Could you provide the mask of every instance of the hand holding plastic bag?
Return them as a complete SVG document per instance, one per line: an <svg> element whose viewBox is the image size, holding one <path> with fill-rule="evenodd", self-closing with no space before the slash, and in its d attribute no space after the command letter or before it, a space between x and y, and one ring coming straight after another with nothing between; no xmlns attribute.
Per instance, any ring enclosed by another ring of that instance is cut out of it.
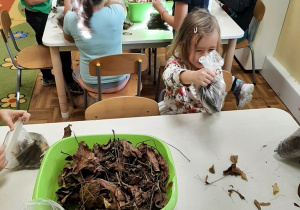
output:
<svg viewBox="0 0 300 210"><path fill-rule="evenodd" d="M223 58L214 50L214 51L210 52L207 56L203 56L199 58L199 62L206 68L212 70L216 70L217 74L209 85L205 87L201 86L196 86L198 97L203 105L210 114L216 113L221 111L225 97L225 93L226 85L223 78L223 75L221 67L223 66L224 62Z"/></svg>
<svg viewBox="0 0 300 210"><path fill-rule="evenodd" d="M41 135L37 133L28 133L23 126L23 122L19 119L14 125L14 130L9 132L8 133L4 141L4 143L6 146L5 150L6 158L8 162L6 169L18 170L27 168L28 169L34 169L39 168L42 158L45 152L49 147L47 142L45 138Z"/></svg>

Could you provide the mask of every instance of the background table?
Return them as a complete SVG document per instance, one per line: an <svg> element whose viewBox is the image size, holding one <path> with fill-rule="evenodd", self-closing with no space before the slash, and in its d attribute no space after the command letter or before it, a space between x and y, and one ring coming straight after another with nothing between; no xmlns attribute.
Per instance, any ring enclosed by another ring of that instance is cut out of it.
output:
<svg viewBox="0 0 300 210"><path fill-rule="evenodd" d="M62 71L62 67L60 59L59 51L71 51L78 50L74 43L70 43L64 39L62 30L57 25L57 19L63 10L62 6L57 8L57 13L50 12L46 25L43 37L43 41L44 45L49 46L53 65L59 102L62 116L62 118L67 119L69 118L66 93L65 88ZM134 23L134 26L127 30L131 35L122 35L122 45L123 49L152 48L165 47L170 44L173 38L172 31L156 30L148 30L146 24L147 23ZM216 16L221 28L221 38L224 43L228 43L228 48L223 69L230 71L231 69L236 43L236 39L243 36L243 31L223 10L215 1L213 1L212 8L212 14Z"/></svg>
<svg viewBox="0 0 300 210"><path fill-rule="evenodd" d="M266 109L227 111L221 112L219 116L214 116L207 114L190 114L119 119L42 124L25 125L26 131L42 133L51 145L62 138L66 126L70 123L77 136L95 134L110 134L113 128L117 134L140 134L151 135L163 140L181 150L192 162L188 162L175 148L170 147L176 169L178 184L178 200L175 209L183 210L188 209L237 209L256 209L253 203L255 198L260 202L271 202L271 206L263 208L275 210L293 209L294 202L300 204L300 200L297 193L298 186L300 182L299 159L280 161L273 156L279 142L294 132L299 126L289 114L282 110L270 108ZM4 170L0 173L0 209L18 209L25 202L31 199L38 170L26 170L11 172ZM221 178L224 171L232 164L229 159L231 155L238 155L237 167L244 171L249 181L242 180L241 177L229 176L210 186L206 186L198 177L204 180L207 174L209 182ZM244 196L246 200L241 200L234 192L230 198L227 191L231 185ZM0 127L0 136L4 139L9 127ZM280 191L274 196L272 186L274 182L278 184ZM214 164L216 174L211 174L207 171Z"/></svg>

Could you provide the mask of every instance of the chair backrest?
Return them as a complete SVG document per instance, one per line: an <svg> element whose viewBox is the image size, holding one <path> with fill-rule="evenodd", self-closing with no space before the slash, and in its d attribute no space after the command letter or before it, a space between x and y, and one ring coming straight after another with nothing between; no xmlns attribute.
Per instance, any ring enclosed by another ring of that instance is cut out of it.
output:
<svg viewBox="0 0 300 210"><path fill-rule="evenodd" d="M113 76L127 74L138 74L137 91L137 96L140 96L141 78L141 72L146 70L148 66L148 59L145 54L137 53L123 53L121 54L115 54L101 57L93 59L89 63L89 74L92 76L97 76L98 86L98 101L102 100L101 99L101 76Z"/></svg>
<svg viewBox="0 0 300 210"><path fill-rule="evenodd" d="M157 102L151 99L146 98L142 97L132 96L123 96L121 97L112 98L97 102L88 107L85 112L85 119L88 120L108 119L119 118L138 117L145 116L154 116L159 114L159 111Z"/></svg>
<svg viewBox="0 0 300 210"><path fill-rule="evenodd" d="M261 0L257 0L257 2L254 9L253 17L249 26L248 39L247 37L249 44L247 45L251 45L252 44L254 40L259 26L264 16L265 12L266 9L264 4Z"/></svg>
<svg viewBox="0 0 300 210"><path fill-rule="evenodd" d="M9 14L7 10L2 10L0 13L0 21L1 31L1 35L2 35L5 42L7 42L8 36L10 31L11 23L11 19Z"/></svg>
<svg viewBox="0 0 300 210"><path fill-rule="evenodd" d="M232 82L232 74L229 72L225 70L222 71L223 75L223 78L226 85L226 87L225 92L229 92L231 90Z"/></svg>
<svg viewBox="0 0 300 210"><path fill-rule="evenodd" d="M16 63L11 49L8 43L8 37L10 34L10 37L16 50L19 52L21 51L18 47L10 27L11 27L11 19L9 14L7 10L2 10L0 13L0 28L1 26L0 32L10 57L14 66L16 67L23 68Z"/></svg>

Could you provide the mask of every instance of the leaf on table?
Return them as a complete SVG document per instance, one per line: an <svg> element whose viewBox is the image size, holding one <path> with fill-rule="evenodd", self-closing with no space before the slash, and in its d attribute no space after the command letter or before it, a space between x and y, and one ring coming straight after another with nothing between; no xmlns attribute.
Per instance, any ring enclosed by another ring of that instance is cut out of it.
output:
<svg viewBox="0 0 300 210"><path fill-rule="evenodd" d="M237 193L242 200L245 200L245 198L242 194L235 190L232 189L228 190L230 198L232 196L230 195L234 192Z"/></svg>
<svg viewBox="0 0 300 210"><path fill-rule="evenodd" d="M71 136L72 131L70 127L73 125L69 124L68 126L64 128L64 134L63 138L66 138Z"/></svg>
<svg viewBox="0 0 300 210"><path fill-rule="evenodd" d="M264 203L265 202L261 202L260 205L261 206L270 206L272 204L270 202Z"/></svg>
<svg viewBox="0 0 300 210"><path fill-rule="evenodd" d="M237 164L238 160L238 155L231 155L230 160L233 164Z"/></svg>
<svg viewBox="0 0 300 210"><path fill-rule="evenodd" d="M236 164L232 164L227 170L223 171L223 174L224 176L228 175L241 176L242 178L243 179L247 181L247 178L245 173L237 167L236 168Z"/></svg>
<svg viewBox="0 0 300 210"><path fill-rule="evenodd" d="M215 172L214 165L213 165L209 168L209 172L213 174L215 174Z"/></svg>
<svg viewBox="0 0 300 210"><path fill-rule="evenodd" d="M211 184L207 181L208 179L208 174L205 178L205 184L208 184L206 185Z"/></svg>
<svg viewBox="0 0 300 210"><path fill-rule="evenodd" d="M279 192L279 188L276 182L274 185L273 183L273 195L275 195Z"/></svg>
<svg viewBox="0 0 300 210"><path fill-rule="evenodd" d="M259 202L258 202L255 198L254 203L258 210L261 210L261 207Z"/></svg>

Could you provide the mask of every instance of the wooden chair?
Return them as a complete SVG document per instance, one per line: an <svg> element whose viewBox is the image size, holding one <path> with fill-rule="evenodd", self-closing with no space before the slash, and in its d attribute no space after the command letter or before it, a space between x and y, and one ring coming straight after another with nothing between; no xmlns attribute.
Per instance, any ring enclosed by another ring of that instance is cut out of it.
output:
<svg viewBox="0 0 300 210"><path fill-rule="evenodd" d="M152 116L159 115L159 111L157 102L151 99L146 98L142 97L132 96L122 96L120 97L112 98L100 101L93 104L86 109L85 114L85 119L88 120L109 119L114 118L124 118L133 117L148 116Z"/></svg>
<svg viewBox="0 0 300 210"><path fill-rule="evenodd" d="M19 101L20 97L21 77L22 70L52 69L52 64L50 52L49 47L41 45L36 45L25 48L21 50L18 47L11 29L11 19L9 14L7 10L2 10L0 13L0 17L1 35L4 41L6 48L14 66L16 67L17 71L17 88L16 92L17 108L18 110L20 105ZM17 61L14 57L8 41L9 39L8 37L9 35L15 49L18 52L17 57ZM75 109L76 107L70 93L67 87L66 89L72 104Z"/></svg>
<svg viewBox="0 0 300 210"><path fill-rule="evenodd" d="M148 64L148 60L146 55L138 53L124 53L122 54L118 54L101 57L91 60L89 64L89 72L91 76L97 76L98 85L98 89L97 93L90 91L88 87L80 79L79 81L84 90L84 103L85 109L87 106L87 94L99 101L110 98L122 96L140 96L140 92L142 88L141 77L141 73L147 69ZM110 76L121 75L123 74L131 74L129 81L123 89L117 92L109 93L101 94L101 76Z"/></svg>
<svg viewBox="0 0 300 210"><path fill-rule="evenodd" d="M254 11L253 17L249 26L248 34L248 38L243 40L236 45L236 49L246 48L247 47L250 49L252 61L252 68L253 78L253 82L254 86L256 84L255 77L255 63L254 50L252 46L253 43L255 39L257 31L262 20L264 16L265 12L265 7L264 3L260 0L258 0L255 6ZM226 54L226 49L223 53L223 56L225 52Z"/></svg>

